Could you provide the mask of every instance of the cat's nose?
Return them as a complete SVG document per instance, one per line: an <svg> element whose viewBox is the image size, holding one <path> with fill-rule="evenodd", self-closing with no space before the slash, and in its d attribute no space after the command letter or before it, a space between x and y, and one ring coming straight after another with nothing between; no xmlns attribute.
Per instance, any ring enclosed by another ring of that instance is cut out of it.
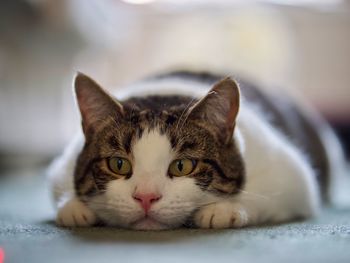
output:
<svg viewBox="0 0 350 263"><path fill-rule="evenodd" d="M160 200L162 196L160 194L154 193L135 193L133 196L134 200L135 200L140 203L141 207L145 210L146 214L148 212L151 206L151 205Z"/></svg>

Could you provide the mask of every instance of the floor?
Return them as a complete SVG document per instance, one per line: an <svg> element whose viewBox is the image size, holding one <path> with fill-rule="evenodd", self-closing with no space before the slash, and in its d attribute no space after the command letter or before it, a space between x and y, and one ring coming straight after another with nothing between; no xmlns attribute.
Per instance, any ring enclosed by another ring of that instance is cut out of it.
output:
<svg viewBox="0 0 350 263"><path fill-rule="evenodd" d="M350 262L350 210L338 210L330 208L325 209L321 216L310 221L290 223L284 225L249 228L238 230L207 231L192 229L183 229L171 231L153 232L130 231L110 228L62 229L55 226L53 222L54 214L50 201L48 189L43 170L21 171L14 175L9 171L0 176L0 247L5 252L5 263L30 262L101 262L202 262L311 262Z"/></svg>

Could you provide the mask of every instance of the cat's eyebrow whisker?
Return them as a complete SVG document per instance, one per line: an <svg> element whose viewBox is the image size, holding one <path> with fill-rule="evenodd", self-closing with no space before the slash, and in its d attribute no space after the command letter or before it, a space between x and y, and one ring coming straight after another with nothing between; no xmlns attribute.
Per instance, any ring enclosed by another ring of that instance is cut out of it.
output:
<svg viewBox="0 0 350 263"><path fill-rule="evenodd" d="M184 119L181 124L182 124L180 129L182 129L184 126L189 116L189 114L186 114Z"/></svg>
<svg viewBox="0 0 350 263"><path fill-rule="evenodd" d="M186 107L184 111L183 111L181 115L178 123L176 129L177 130L180 123L180 121L182 118L184 114L190 107L190 106L195 99L196 98L192 99ZM189 114L186 114L184 119L181 123L181 130L184 127L185 123L189 116ZM213 90L209 92L208 95L216 95L217 93L217 92Z"/></svg>
<svg viewBox="0 0 350 263"><path fill-rule="evenodd" d="M193 100L192 98L188 104L187 104L185 108L182 112L177 123L175 130L177 133L179 126L179 125L185 113L187 112L191 105L196 99L197 98L193 98ZM187 119L186 117L185 121Z"/></svg>

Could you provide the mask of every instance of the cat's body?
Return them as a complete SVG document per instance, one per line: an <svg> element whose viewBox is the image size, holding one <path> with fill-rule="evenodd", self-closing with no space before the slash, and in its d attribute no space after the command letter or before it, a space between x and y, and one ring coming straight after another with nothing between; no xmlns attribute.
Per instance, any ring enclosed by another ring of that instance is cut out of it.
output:
<svg viewBox="0 0 350 263"><path fill-rule="evenodd" d="M82 74L78 75L75 84L78 102L82 114L84 135L78 135L62 155L51 167L50 176L58 209L57 223L64 226L90 226L101 220L104 224L136 229L164 229L178 227L188 223L204 228L222 228L282 222L299 218L305 218L315 215L320 207L322 196L327 200L327 187L332 171L328 152L324 146L324 136L318 130L323 124L303 115L288 102L280 104L252 87L241 85L242 100L235 82L227 78L213 85L221 78L209 75L182 73L165 75L142 82L117 93L115 101L101 90L97 84ZM331 132L327 131L327 136L333 140Z"/></svg>

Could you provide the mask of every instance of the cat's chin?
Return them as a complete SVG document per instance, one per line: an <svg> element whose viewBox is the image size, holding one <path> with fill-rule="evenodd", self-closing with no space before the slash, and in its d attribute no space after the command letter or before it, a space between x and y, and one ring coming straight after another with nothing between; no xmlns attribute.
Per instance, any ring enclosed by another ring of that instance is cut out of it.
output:
<svg viewBox="0 0 350 263"><path fill-rule="evenodd" d="M151 218L147 217L145 218L143 218L130 225L130 228L136 230L165 230L170 228L170 227L155 220Z"/></svg>

